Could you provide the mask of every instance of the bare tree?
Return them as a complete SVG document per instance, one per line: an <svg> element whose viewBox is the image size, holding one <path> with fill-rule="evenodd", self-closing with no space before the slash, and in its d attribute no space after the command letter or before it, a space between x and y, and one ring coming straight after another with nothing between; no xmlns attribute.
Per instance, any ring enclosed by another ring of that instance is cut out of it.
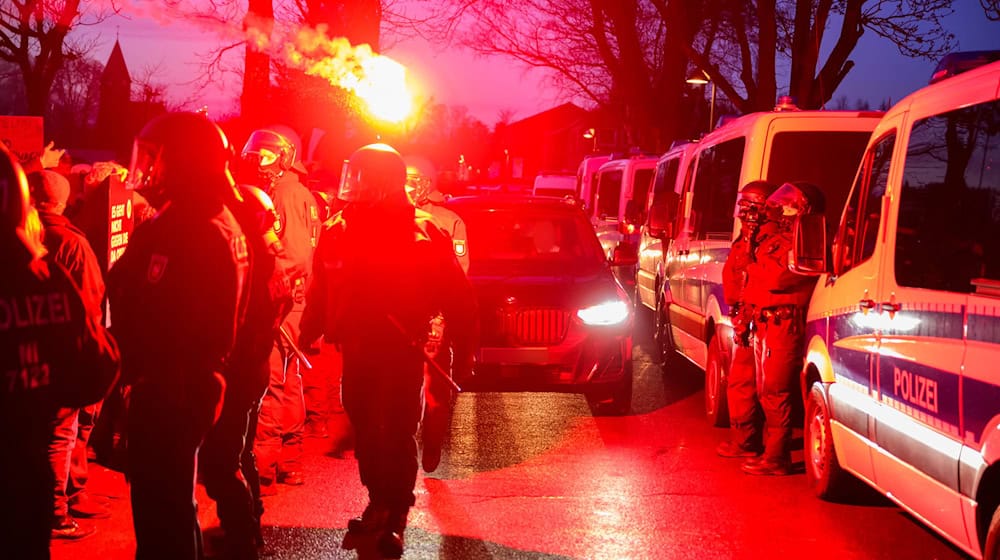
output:
<svg viewBox="0 0 1000 560"><path fill-rule="evenodd" d="M942 26L942 18L952 12L950 0L566 0L557 3L541 0L445 0L432 18L415 26L439 41L453 41L480 54L506 57L549 72L566 97L587 99L618 114L631 139L652 147L685 134L680 124L691 112L684 99L683 81L690 66L708 74L717 89L739 112L771 109L779 92L795 95L801 107L817 108L829 101L854 64L851 58L862 34L872 33L894 43L905 56L935 58L954 46L954 37ZM653 142L642 132L643 123L654 123L662 142ZM822 44L831 44L833 48L820 50Z"/></svg>
<svg viewBox="0 0 1000 560"><path fill-rule="evenodd" d="M713 14L721 23L720 34L710 49L698 50L698 44L675 44L687 53L694 65L711 76L716 85L739 110L746 112L770 109L779 90L778 83L779 70L788 69L787 87L780 88L797 99L802 108L819 108L829 101L854 64L851 58L861 36L867 31L890 41L906 56L934 59L954 47L954 36L943 27L942 18L952 13L952 0L756 0L719 0ZM664 18L691 3L679 0L651 0ZM825 59L821 59L820 46L827 40L833 40L833 45ZM826 38L835 21L839 22L830 39Z"/></svg>
<svg viewBox="0 0 1000 560"><path fill-rule="evenodd" d="M67 61L56 75L50 93L50 103L46 113L51 119L52 140L61 145L71 145L79 142L88 135L97 118L101 76L104 69L104 64L90 58L75 58Z"/></svg>
<svg viewBox="0 0 1000 560"><path fill-rule="evenodd" d="M992 21L1000 21L1000 0L980 0L980 3L988 19Z"/></svg>
<svg viewBox="0 0 1000 560"><path fill-rule="evenodd" d="M66 61L82 57L93 48L96 40L84 41L67 40L67 35L74 27L96 23L106 17L107 13L96 7L97 3L78 0L6 0L0 4L0 59L16 64L22 76L28 113L32 115L44 115L53 81Z"/></svg>

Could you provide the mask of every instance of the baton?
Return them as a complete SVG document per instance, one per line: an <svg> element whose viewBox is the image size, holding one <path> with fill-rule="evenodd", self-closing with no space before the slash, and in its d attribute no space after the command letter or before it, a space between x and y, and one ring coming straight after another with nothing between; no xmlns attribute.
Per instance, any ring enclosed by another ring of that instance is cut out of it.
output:
<svg viewBox="0 0 1000 560"><path fill-rule="evenodd" d="M295 343L292 338L283 325L278 327L279 333L284 341L285 341L294 355L307 370L312 370L313 366L303 352L298 347Z"/></svg>
<svg viewBox="0 0 1000 560"><path fill-rule="evenodd" d="M418 350L426 363L430 366L430 370L443 380L447 382L456 392L462 392L461 388L447 372L428 354L426 350L413 339L409 335L403 326L393 315L389 314L387 317L389 321L408 341L410 345L414 350Z"/></svg>

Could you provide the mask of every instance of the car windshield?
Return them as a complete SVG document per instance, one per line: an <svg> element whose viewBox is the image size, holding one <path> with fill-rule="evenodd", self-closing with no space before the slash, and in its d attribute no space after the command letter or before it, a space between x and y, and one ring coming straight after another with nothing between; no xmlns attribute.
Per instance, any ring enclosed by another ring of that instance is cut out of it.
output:
<svg viewBox="0 0 1000 560"><path fill-rule="evenodd" d="M605 265L605 259L594 230L582 214L547 211L543 208L490 208L462 213L467 228L470 262L469 276L578 276L596 273Z"/></svg>

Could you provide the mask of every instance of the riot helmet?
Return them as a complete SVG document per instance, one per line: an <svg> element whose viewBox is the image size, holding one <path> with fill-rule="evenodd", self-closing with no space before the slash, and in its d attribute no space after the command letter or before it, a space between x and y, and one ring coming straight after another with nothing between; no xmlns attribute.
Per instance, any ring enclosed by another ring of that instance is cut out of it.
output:
<svg viewBox="0 0 1000 560"><path fill-rule="evenodd" d="M406 166L400 154L392 147L382 142L364 146L353 153L345 164L338 197L348 203L381 204L410 204L405 191L406 178Z"/></svg>
<svg viewBox="0 0 1000 560"><path fill-rule="evenodd" d="M764 221L766 204L768 197L777 189L776 185L767 181L757 180L749 183L743 187L739 194L739 198L737 202L737 216L742 224L754 226L758 226Z"/></svg>
<svg viewBox="0 0 1000 560"><path fill-rule="evenodd" d="M420 206L426 203L429 196L436 191L437 175L436 170L432 163L424 157L418 156L407 156L404 160L406 164L406 190L414 204Z"/></svg>
<svg viewBox="0 0 1000 560"><path fill-rule="evenodd" d="M3 238L0 243L5 252L11 247L23 247L31 258L38 258L46 253L42 241L42 229L37 213L31 204L27 179L20 165L4 144L0 141L0 228Z"/></svg>
<svg viewBox="0 0 1000 560"><path fill-rule="evenodd" d="M149 122L135 138L127 185L144 197L154 208L160 208L168 201L179 199L195 201L227 201L232 198L234 185L228 166L231 150L227 137L219 127L203 115L189 112L175 112L162 115Z"/></svg>
<svg viewBox="0 0 1000 560"><path fill-rule="evenodd" d="M294 149L294 153L291 161L290 168L300 174L305 175L309 171L303 166L302 159L307 155L303 149L301 139L298 133L290 127L282 124L274 124L265 128L281 135L291 144Z"/></svg>
<svg viewBox="0 0 1000 560"><path fill-rule="evenodd" d="M273 130L267 129L260 129L253 132L248 139L241 153L241 158L251 169L255 171L262 184L268 187L272 186L276 180L292 167L296 157L296 147L285 136Z"/></svg>
<svg viewBox="0 0 1000 560"><path fill-rule="evenodd" d="M821 190L815 185L805 182L793 182L784 184L772 193L767 199L767 210L768 219L781 224L788 225L797 217L807 214L816 214L825 212L825 198Z"/></svg>

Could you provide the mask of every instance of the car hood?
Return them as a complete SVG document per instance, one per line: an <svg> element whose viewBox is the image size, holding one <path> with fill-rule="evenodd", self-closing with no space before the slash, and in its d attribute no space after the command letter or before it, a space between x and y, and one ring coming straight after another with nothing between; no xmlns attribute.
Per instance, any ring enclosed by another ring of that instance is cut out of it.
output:
<svg viewBox="0 0 1000 560"><path fill-rule="evenodd" d="M488 276L469 277L479 298L480 307L482 311L506 308L556 308L574 312L579 309L605 302L619 297L620 287L609 270L603 270L598 273L584 276Z"/></svg>

